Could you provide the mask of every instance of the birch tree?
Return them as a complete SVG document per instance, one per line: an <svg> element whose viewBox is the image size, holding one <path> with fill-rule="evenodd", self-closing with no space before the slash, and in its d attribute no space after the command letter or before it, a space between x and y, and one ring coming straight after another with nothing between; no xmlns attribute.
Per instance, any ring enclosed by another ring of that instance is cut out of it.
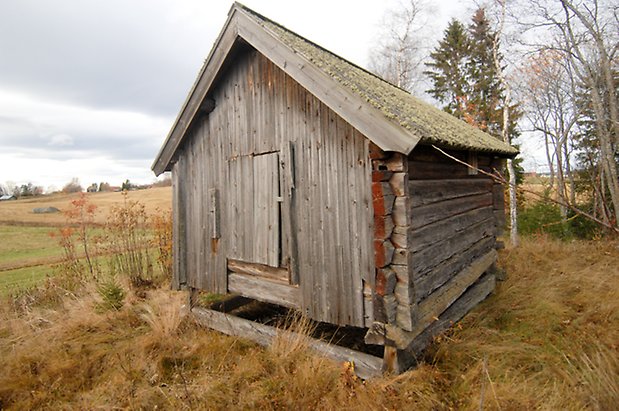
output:
<svg viewBox="0 0 619 411"><path fill-rule="evenodd" d="M531 36L551 40L547 42L537 42L535 46L537 50L554 50L566 56L568 69L575 82L582 86L587 91L587 103L591 109L591 118L595 125L595 136L599 145L599 160L604 177L601 188L609 193L612 215L612 223L616 228L619 215L619 180L617 160L619 149L619 119L617 95L614 72L618 66L617 60L619 49L619 20L617 16L617 7L614 2L603 0L532 0L528 3L528 9L533 12L522 16L521 20L530 31L539 33Z"/></svg>
<svg viewBox="0 0 619 411"><path fill-rule="evenodd" d="M399 7L388 11L383 18L381 33L378 34L376 43L369 53L369 69L391 83L414 94L418 94L418 88L422 78L422 66L427 54L425 46L426 41L424 30L427 25L424 12L429 6L420 0L409 0L404 3L400 3Z"/></svg>
<svg viewBox="0 0 619 411"><path fill-rule="evenodd" d="M500 41L504 30L506 15L506 4L507 0L497 0L501 11L492 47L494 64L498 81L504 91L503 98L501 134L502 138L507 144L511 144L511 140L510 129L512 125L514 114L512 110L512 91L511 86L507 80L501 58L499 48ZM516 182L516 173L513 159L509 158L507 161L507 169L509 185L510 229L510 241L515 248L519 244L518 225L517 191Z"/></svg>
<svg viewBox="0 0 619 411"><path fill-rule="evenodd" d="M576 207L575 190L575 182L572 167L575 139L579 132L578 127L578 121L582 118L577 95L577 86L574 81L574 77L570 73L570 67L564 54L554 50L547 50L536 53L529 58L524 70L525 80L526 116L530 123L533 131L543 133L546 155L551 176L550 183L550 189L556 188L557 194L562 203L560 209L563 221L567 221L568 211L568 204Z"/></svg>

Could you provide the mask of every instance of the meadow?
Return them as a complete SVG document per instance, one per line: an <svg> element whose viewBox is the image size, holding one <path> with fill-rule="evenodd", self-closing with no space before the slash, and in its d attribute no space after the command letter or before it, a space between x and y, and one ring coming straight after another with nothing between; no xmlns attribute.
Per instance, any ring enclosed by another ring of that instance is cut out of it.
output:
<svg viewBox="0 0 619 411"><path fill-rule="evenodd" d="M54 225L62 224L62 215L31 216L29 209L41 206L19 201L0 205L2 243L0 247L0 409L94 409L98 408L159 409L512 409L571 409L613 410L619 402L619 243L616 239L559 241L543 234L525 236L520 247L501 250L499 263L508 275L499 283L495 293L445 334L436 339L415 368L400 375L361 381L345 366L311 354L302 337L292 341L281 336L268 348L201 328L187 315L184 293L169 291L165 278L149 287L133 287L127 277L116 278L125 296L121 307L103 310L101 287L87 278L74 285L54 267L62 260L63 248L47 234ZM148 213L170 202L169 188L132 192L133 199L145 202ZM101 210L94 220L101 224L110 219L113 201L122 201L121 195L95 194L88 197ZM70 198L53 198L60 209L67 209Z"/></svg>

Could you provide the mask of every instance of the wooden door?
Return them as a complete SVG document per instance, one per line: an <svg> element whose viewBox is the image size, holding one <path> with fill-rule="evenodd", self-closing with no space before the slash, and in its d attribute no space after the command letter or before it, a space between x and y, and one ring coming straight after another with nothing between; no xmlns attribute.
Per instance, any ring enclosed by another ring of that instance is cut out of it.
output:
<svg viewBox="0 0 619 411"><path fill-rule="evenodd" d="M253 250L254 262L279 268L281 250L280 233L280 227L281 215L280 211L279 162L279 157L277 153L269 153L251 157L253 162L254 216L253 220L254 228L254 246Z"/></svg>
<svg viewBox="0 0 619 411"><path fill-rule="evenodd" d="M256 263L276 267L280 267L281 255L281 221L279 156L277 152L271 152L249 156L241 156L229 160L229 172L230 180L227 189L231 213L227 218L230 231L230 245L227 258L250 263Z"/></svg>

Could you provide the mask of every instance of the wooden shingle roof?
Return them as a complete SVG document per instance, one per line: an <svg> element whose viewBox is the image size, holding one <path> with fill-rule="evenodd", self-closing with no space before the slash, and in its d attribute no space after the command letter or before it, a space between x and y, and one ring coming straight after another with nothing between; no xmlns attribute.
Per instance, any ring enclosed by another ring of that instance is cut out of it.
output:
<svg viewBox="0 0 619 411"><path fill-rule="evenodd" d="M338 56L239 3L233 4L226 23L212 50L152 167L156 174L169 170L171 161L193 118L202 106L220 71L228 54L236 42L241 39L259 51L383 150L409 154L417 144L434 144L442 147L491 153L501 156L514 157L518 152L515 148L488 134L417 98L364 69Z"/></svg>

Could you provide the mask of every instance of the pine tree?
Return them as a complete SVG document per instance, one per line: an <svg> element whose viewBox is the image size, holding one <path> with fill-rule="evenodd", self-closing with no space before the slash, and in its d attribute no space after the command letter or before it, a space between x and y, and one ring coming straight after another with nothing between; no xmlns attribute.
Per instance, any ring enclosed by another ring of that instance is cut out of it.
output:
<svg viewBox="0 0 619 411"><path fill-rule="evenodd" d="M440 102L445 104L443 109L449 113L459 118L464 118L463 99L467 99L468 95L467 66L470 54L471 42L465 26L454 18L449 24L445 32L444 38L440 42L438 46L430 55L431 61L425 65L431 69L423 72L431 78L434 87L427 92Z"/></svg>

